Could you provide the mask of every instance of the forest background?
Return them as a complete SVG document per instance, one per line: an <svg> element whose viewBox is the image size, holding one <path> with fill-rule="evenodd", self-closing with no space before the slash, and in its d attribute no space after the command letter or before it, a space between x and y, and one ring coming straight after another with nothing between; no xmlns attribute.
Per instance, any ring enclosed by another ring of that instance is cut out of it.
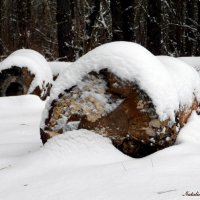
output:
<svg viewBox="0 0 200 200"><path fill-rule="evenodd" d="M90 50L102 44L113 41L130 41L138 43L144 46L154 54L159 55L184 56L196 56L200 55L200 0L0 0L0 61L12 52L21 48L28 48L33 49L41 53L49 60L56 60L73 61L86 53Z"/></svg>

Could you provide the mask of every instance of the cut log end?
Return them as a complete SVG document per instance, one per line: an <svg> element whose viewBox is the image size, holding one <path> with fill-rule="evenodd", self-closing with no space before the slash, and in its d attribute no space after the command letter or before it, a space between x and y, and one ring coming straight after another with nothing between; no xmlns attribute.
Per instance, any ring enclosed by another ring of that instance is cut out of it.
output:
<svg viewBox="0 0 200 200"><path fill-rule="evenodd" d="M0 73L0 96L15 96L28 94L29 89L32 82L35 77L35 75L30 73L30 71L25 67L22 68L15 66L12 67L4 70L3 69ZM51 88L51 84L49 83L48 82L46 86L44 83L41 89L39 86L36 86L36 87L31 94L34 94L38 96L42 99L44 100L49 94L50 88Z"/></svg>
<svg viewBox="0 0 200 200"><path fill-rule="evenodd" d="M52 102L51 108L49 112L49 116L45 123L46 127L45 129L41 131L41 136L44 143L53 136L71 130L82 128L92 130L99 134L110 138L115 146L124 153L133 157L142 157L174 144L180 128L190 115L196 104L192 106L189 110L178 113L177 122L173 123L168 119L164 121L160 121L150 97L134 83L122 80L106 70L103 70L98 73L91 72L77 85L66 91L64 94L60 95L60 98Z"/></svg>

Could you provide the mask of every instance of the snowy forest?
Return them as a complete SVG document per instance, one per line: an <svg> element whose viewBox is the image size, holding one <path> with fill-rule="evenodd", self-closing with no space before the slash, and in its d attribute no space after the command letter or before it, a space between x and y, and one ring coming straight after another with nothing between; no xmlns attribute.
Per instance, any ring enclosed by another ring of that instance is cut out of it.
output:
<svg viewBox="0 0 200 200"><path fill-rule="evenodd" d="M14 51L20 48L31 48L41 53L50 60L58 59L68 61L73 61L80 57L95 47L111 41L132 41L142 45L156 55L189 56L200 55L200 4L199 0L131 0L127 1L121 0L53 0L5 0L0 0L0 50L1 60Z"/></svg>

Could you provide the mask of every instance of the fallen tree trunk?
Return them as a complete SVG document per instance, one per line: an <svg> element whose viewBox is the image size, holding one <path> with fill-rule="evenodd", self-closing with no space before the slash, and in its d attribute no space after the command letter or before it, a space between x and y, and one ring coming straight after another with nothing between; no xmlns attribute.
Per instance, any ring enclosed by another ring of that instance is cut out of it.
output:
<svg viewBox="0 0 200 200"><path fill-rule="evenodd" d="M150 97L134 82L123 81L120 78L104 69L98 73L92 72L85 76L80 83L70 89L66 90L64 94L60 94L59 99L53 101L50 108L48 117L45 122L45 128L41 130L41 137L44 144L49 138L67 131L75 129L83 129L81 128L92 130L99 134L110 138L115 146L127 155L134 157L142 157L174 144L177 136L180 129L186 122L192 111L198 109L198 103L195 99L191 107L181 111L176 114L176 122L174 122L169 119L162 121L160 120L153 103Z"/></svg>

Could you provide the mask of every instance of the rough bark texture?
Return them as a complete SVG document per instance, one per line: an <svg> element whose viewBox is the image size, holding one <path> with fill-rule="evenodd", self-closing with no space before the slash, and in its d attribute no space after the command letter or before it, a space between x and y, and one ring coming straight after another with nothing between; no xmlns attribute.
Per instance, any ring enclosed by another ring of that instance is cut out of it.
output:
<svg viewBox="0 0 200 200"><path fill-rule="evenodd" d="M92 130L104 136L111 138L114 145L124 153L134 157L142 157L174 144L179 130L186 122L192 111L197 109L198 103L195 101L191 108L184 110L177 114L177 122L173 123L169 119L164 121L160 121L153 104L152 101L147 94L138 87L135 83L123 81L111 73L106 70L102 70L99 74L92 72L81 81L85 84L81 89L78 85L66 90L64 94L60 95L59 99L52 102L52 106L49 112L49 117L45 120L46 128L41 131L41 137L44 144L49 138L70 130L82 128ZM109 103L113 108L110 113L106 111L106 106L102 104L96 96L91 94L84 99L80 98L91 91L91 85L101 85L93 91L96 94L102 95L107 98L109 96Z"/></svg>
<svg viewBox="0 0 200 200"><path fill-rule="evenodd" d="M13 67L1 71L0 74L0 96L15 96L27 94L30 86L35 76L35 75L30 73L26 67L22 68L21 68L14 66ZM50 84L46 85L43 85L42 91L38 85L31 94L34 94L38 96L42 99L44 100L49 93L51 85ZM44 91L46 92L41 92Z"/></svg>

